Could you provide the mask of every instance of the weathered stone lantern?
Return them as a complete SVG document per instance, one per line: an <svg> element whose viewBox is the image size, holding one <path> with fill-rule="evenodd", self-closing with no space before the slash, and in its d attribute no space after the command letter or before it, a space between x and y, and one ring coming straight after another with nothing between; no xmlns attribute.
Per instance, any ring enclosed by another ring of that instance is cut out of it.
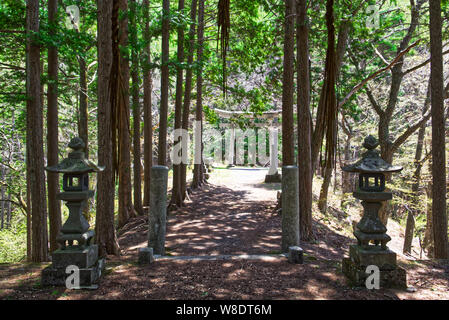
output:
<svg viewBox="0 0 449 320"><path fill-rule="evenodd" d="M69 153L68 157L55 166L46 167L46 171L59 173L63 173L63 191L57 195L57 199L65 201L69 211L69 216L61 229L57 239L60 248L52 253L52 265L43 270L42 277L42 285L52 285L61 286L66 285L66 280L69 275L65 272L68 266L79 268L79 287L91 287L99 278L104 267L104 259L98 259L98 246L91 243L95 234L93 230L89 230L90 226L83 214L83 210L87 204L88 199L94 196L94 192L89 189L89 173L102 171L104 168L98 166L86 159L83 151L85 147L83 140L77 137L72 139L68 145L73 151Z"/></svg>
<svg viewBox="0 0 449 320"><path fill-rule="evenodd" d="M357 245L350 246L350 258L343 258L342 268L344 273L349 279L352 284L358 286L365 286L365 282L370 273L365 272L369 266L374 266L379 268L380 274L380 286L385 288L388 287L406 287L406 275L405 270L397 266L396 258L396 254L392 251L388 249L387 244L391 239L386 233L387 230L381 221L378 213L382 206L382 201L392 200L392 193L385 191L385 174L402 171L402 167L398 166L394 166L384 161L379 155L379 151L375 150L378 145L378 141L371 135L364 139L363 145L367 150L359 161L354 164L341 168L347 172L359 173L358 189L353 193L354 197L361 200L364 211L361 219L354 230L354 234L357 239Z"/></svg>

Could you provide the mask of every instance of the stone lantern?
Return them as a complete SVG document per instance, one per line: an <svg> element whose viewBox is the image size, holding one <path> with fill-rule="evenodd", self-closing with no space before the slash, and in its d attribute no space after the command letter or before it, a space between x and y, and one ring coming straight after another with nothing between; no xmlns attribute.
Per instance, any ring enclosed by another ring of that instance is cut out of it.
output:
<svg viewBox="0 0 449 320"><path fill-rule="evenodd" d="M365 286L365 282L371 271L367 272L368 266L374 266L378 268L380 272L380 286L385 288L390 287L406 287L406 275L405 270L397 266L396 257L396 253L388 249L387 244L391 239L386 233L387 229L381 221L378 213L382 206L382 202L392 199L392 193L385 190L385 175L389 173L398 172L403 168L399 166L394 166L384 161L380 156L377 150L378 142L374 137L370 135L364 141L363 147L367 149L360 160L354 164L342 168L343 171L357 173L359 178L357 190L353 192L354 197L362 201L362 205L364 209L363 215L356 227L354 231L354 235L357 239L357 245L350 245L350 251L349 258L344 258L342 265L343 272L349 279L352 284L358 286Z"/></svg>
<svg viewBox="0 0 449 320"><path fill-rule="evenodd" d="M84 152L85 144L82 139L77 137L72 139L68 146L72 149L67 158L63 160L57 165L45 168L48 172L63 173L63 192L57 194L57 199L65 201L69 211L69 216L61 229L57 239L60 248L52 253L52 265L43 270L42 277L42 285L52 285L61 286L66 285L66 280L69 275L67 272L67 267L79 269L79 286L88 288L93 286L99 278L104 267L104 259L98 259L98 246L95 244L91 244L95 234L93 230L89 230L90 226L83 214L83 210L87 205L88 199L94 196L94 192L89 189L89 173L102 171L105 169L94 164L85 158Z"/></svg>

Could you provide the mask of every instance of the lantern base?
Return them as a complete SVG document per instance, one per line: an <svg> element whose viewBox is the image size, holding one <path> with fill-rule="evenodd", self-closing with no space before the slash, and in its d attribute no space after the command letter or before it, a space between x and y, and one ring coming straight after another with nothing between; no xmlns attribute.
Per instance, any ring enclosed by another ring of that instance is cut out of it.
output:
<svg viewBox="0 0 449 320"><path fill-rule="evenodd" d="M74 272L70 270L67 274L65 268L55 268L52 266L47 267L42 271L41 282L43 287L52 286L56 286L60 287L64 286L70 289L94 289L98 288L97 284L104 270L105 266L105 260L100 258L95 265L89 268L83 268L79 269L79 286L76 286L75 282L70 281L70 284L73 284L75 286L69 288L66 282L70 276L74 276Z"/></svg>
<svg viewBox="0 0 449 320"><path fill-rule="evenodd" d="M370 246L369 249L356 245L351 245L349 251L351 260L355 262L358 265L366 269L369 265L374 265L378 267L382 270L392 270L396 268L397 264L396 253L388 249L386 250L379 249L375 246Z"/></svg>
<svg viewBox="0 0 449 320"><path fill-rule="evenodd" d="M42 286L64 286L68 287L71 284L76 286L69 289L93 288L100 278L105 266L105 259L98 259L98 245L91 245L84 248L76 246L69 247L64 250L60 249L52 253L52 264L42 271L41 280ZM79 275L79 284L77 287L77 280L75 278ZM69 276L70 278L76 281L68 281ZM66 284L67 280L70 284Z"/></svg>
<svg viewBox="0 0 449 320"><path fill-rule="evenodd" d="M342 271L345 275L352 286L361 287L365 287L367 278L371 275L371 272L366 272L368 266L374 266L378 267L380 272L379 283L381 288L398 288L403 289L407 288L406 270L396 265L396 254L390 250L381 250L375 249L367 250L357 245L352 245L350 248L350 258L343 258L342 265Z"/></svg>

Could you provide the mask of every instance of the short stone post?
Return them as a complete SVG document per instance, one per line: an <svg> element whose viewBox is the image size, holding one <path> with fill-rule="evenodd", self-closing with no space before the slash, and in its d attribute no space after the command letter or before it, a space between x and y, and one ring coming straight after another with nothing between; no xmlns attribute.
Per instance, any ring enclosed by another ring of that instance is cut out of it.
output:
<svg viewBox="0 0 449 320"><path fill-rule="evenodd" d="M154 260L153 252L153 248L149 247L145 247L143 248L139 248L138 255L138 264L142 265L146 264L150 264L155 261Z"/></svg>
<svg viewBox="0 0 449 320"><path fill-rule="evenodd" d="M148 247L153 248L154 254L163 255L165 254L166 217L167 209L167 192L168 170L167 166L153 166L151 169L150 201L149 219L148 242Z"/></svg>
<svg viewBox="0 0 449 320"><path fill-rule="evenodd" d="M288 257L288 261L291 263L296 264L302 264L303 262L303 249L298 246L293 246L289 247Z"/></svg>
<svg viewBox="0 0 449 320"><path fill-rule="evenodd" d="M282 170L282 239L281 248L283 253L289 253L289 247L295 246L299 246L299 197L298 192L299 188L298 171L298 166L283 166Z"/></svg>

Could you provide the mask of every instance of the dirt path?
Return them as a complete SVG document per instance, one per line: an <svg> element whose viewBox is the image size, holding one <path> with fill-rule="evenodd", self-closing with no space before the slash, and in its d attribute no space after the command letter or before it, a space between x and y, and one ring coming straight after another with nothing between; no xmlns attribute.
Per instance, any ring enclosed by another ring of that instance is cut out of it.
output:
<svg viewBox="0 0 449 320"><path fill-rule="evenodd" d="M251 254L262 254L279 253L281 236L280 225L280 218L275 212L277 187L279 189L281 184L264 186L263 182L267 169L240 169L236 168L229 170L215 169L208 185L204 185L201 189L193 191L191 198L186 207L177 210L170 213L167 224L166 247L167 254L177 256L196 255ZM127 245L128 250L133 250L146 245L146 235L144 231ZM136 229L143 224L136 220L137 226L129 225L121 232L123 236L135 234Z"/></svg>

